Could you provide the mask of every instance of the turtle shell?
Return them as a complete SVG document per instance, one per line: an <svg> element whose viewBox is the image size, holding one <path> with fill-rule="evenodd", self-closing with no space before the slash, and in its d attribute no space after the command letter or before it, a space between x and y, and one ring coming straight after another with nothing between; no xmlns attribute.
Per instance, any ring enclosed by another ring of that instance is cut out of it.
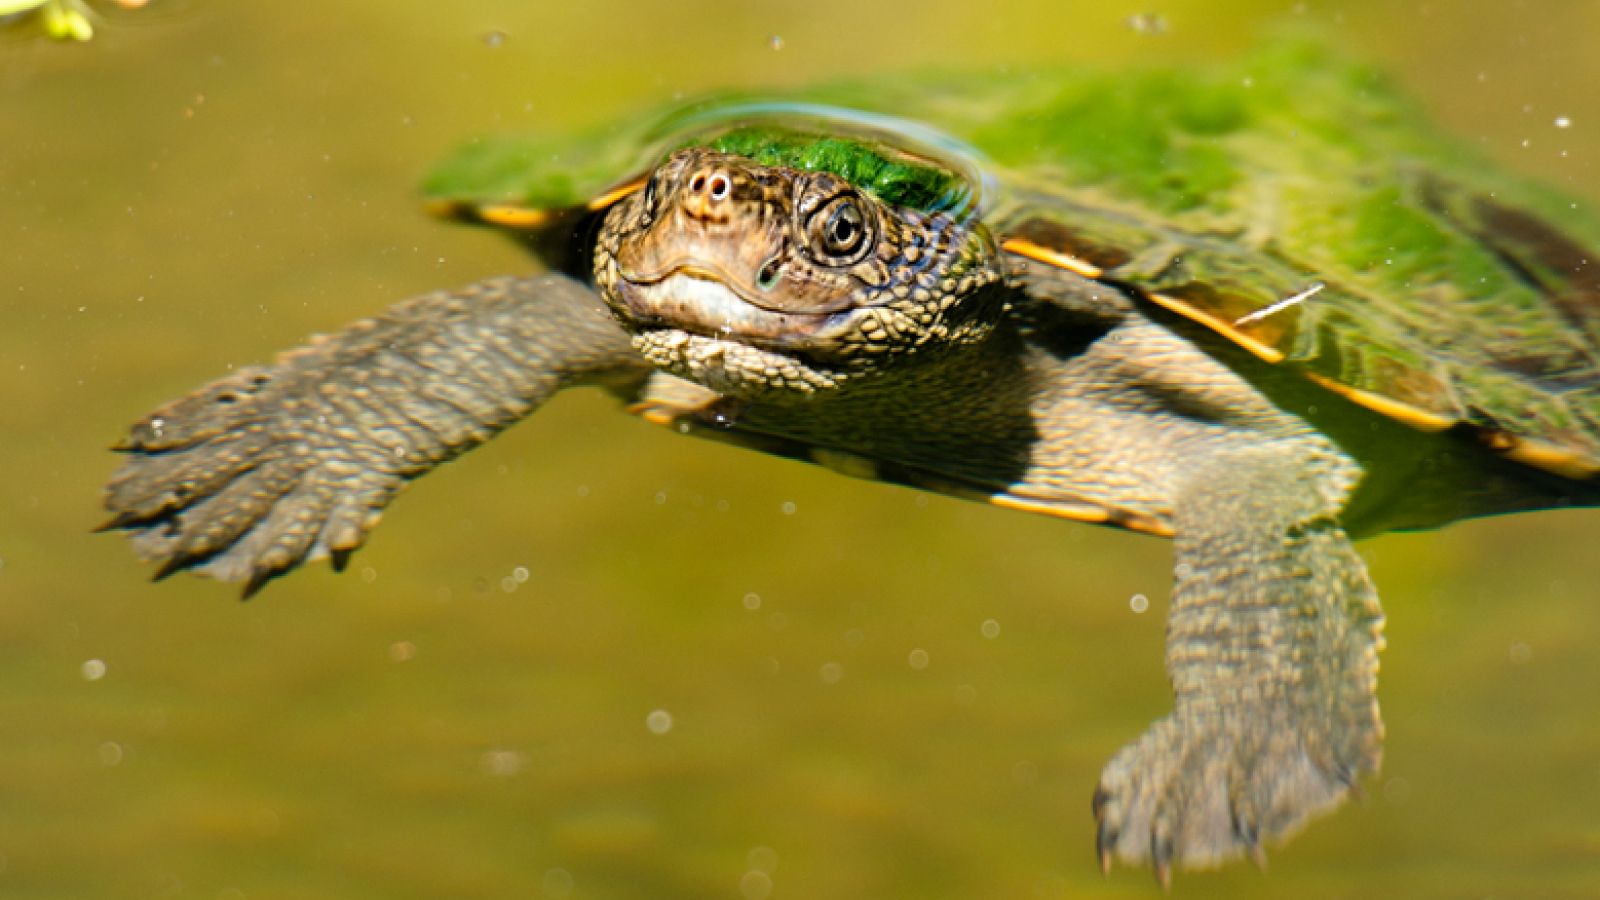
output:
<svg viewBox="0 0 1600 900"><path fill-rule="evenodd" d="M891 202L982 217L1005 250L1119 285L1367 408L1423 430L1461 429L1513 459L1569 478L1600 474L1600 218L1582 205L1487 166L1479 156L1427 129L1419 112L1370 69L1333 58L1319 48L1293 44L1217 69L973 74L829 86L763 100L733 95L695 103L665 119L610 126L568 139L503 139L473 143L439 169L426 188L440 211L524 231L547 231L625 196L667 151L692 144L713 146L776 164L831 171Z"/></svg>

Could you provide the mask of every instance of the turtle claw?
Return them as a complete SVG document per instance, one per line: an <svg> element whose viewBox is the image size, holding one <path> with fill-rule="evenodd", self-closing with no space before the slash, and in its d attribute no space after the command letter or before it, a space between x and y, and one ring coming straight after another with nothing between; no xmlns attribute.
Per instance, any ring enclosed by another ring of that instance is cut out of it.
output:
<svg viewBox="0 0 1600 900"><path fill-rule="evenodd" d="M256 569L251 575L242 589L239 598L241 602L249 601L269 581L283 572L269 569Z"/></svg>
<svg viewBox="0 0 1600 900"><path fill-rule="evenodd" d="M1158 884L1164 892L1170 892L1172 884L1172 855L1173 849L1169 841L1163 846L1153 843L1152 850L1153 864L1153 873Z"/></svg>
<svg viewBox="0 0 1600 900"><path fill-rule="evenodd" d="M1113 826L1105 820L1102 813L1109 796L1101 789L1097 787L1092 799L1091 807L1096 819L1096 855L1103 875L1108 875L1112 865L1112 848L1116 845L1118 836Z"/></svg>
<svg viewBox="0 0 1600 900"><path fill-rule="evenodd" d="M170 557L163 561L157 570L151 577L151 583L157 583L163 581L172 575L192 565L194 560L186 555L178 554Z"/></svg>

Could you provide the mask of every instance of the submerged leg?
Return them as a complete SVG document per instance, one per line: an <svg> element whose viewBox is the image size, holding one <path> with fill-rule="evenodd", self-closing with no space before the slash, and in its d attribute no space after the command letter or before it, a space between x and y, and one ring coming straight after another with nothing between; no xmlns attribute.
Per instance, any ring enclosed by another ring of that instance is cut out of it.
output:
<svg viewBox="0 0 1600 900"><path fill-rule="evenodd" d="M1172 863L1204 867L1246 853L1262 861L1262 842L1289 837L1313 816L1338 805L1362 773L1376 770L1381 756L1382 726L1374 693L1383 619L1378 600L1360 559L1335 517L1352 485L1349 465L1318 451L1289 454L1276 447L1228 452L1196 471L1175 508L1176 580L1168 626L1167 669L1176 694L1175 710L1115 756L1104 770L1095 798L1101 861L1149 862L1166 885Z"/></svg>
<svg viewBox="0 0 1600 900"><path fill-rule="evenodd" d="M280 356L272 366L243 369L162 407L141 421L114 448L129 455L107 486L104 504L112 516L103 528L129 529L138 554L161 564L157 578L188 567L223 580L246 580L245 596L305 561L331 554L338 566L363 543L391 498L409 481L491 437L536 408L558 390L576 383L641 380L650 368L632 349L628 337L589 288L563 275L524 279L504 278L413 299Z"/></svg>

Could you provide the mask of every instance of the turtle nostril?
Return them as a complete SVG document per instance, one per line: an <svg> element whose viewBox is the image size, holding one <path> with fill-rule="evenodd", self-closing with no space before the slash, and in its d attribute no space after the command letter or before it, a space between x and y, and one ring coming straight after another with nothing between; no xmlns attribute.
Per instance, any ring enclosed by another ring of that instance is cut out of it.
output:
<svg viewBox="0 0 1600 900"><path fill-rule="evenodd" d="M762 266L757 276L757 286L763 291L769 291L777 285L780 277L780 261L778 257L773 257Z"/></svg>
<svg viewBox="0 0 1600 900"><path fill-rule="evenodd" d="M711 177L709 185L710 198L715 201L719 201L726 198L731 188L730 182L727 176L719 173Z"/></svg>

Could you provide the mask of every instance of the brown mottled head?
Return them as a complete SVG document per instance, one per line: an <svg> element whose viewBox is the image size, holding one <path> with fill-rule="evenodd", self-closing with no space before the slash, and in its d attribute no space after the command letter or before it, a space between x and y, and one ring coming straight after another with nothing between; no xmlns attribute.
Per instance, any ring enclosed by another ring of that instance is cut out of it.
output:
<svg viewBox="0 0 1600 900"><path fill-rule="evenodd" d="M788 392L810 393L954 345L983 339L999 316L1000 264L991 238L970 216L894 205L832 173L758 164L751 159L699 147L674 152L653 172L645 187L614 205L605 215L594 253L595 282L617 316L635 335L635 345L655 364L726 394L749 397Z"/></svg>

